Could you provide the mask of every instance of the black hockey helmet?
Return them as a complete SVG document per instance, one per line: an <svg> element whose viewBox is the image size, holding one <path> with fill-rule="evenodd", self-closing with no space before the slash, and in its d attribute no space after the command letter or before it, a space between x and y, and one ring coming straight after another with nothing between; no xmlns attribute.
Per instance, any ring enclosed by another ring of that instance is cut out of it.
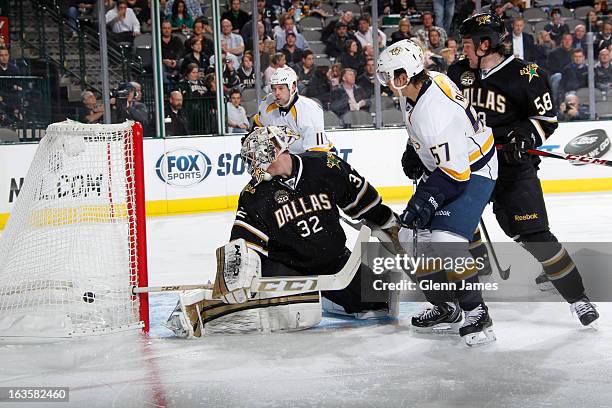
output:
<svg viewBox="0 0 612 408"><path fill-rule="evenodd" d="M464 20L459 29L461 38L472 39L476 48L478 47L483 40L490 40L490 50L494 50L504 42L506 37L506 30L503 22L500 17L493 13L478 13Z"/></svg>

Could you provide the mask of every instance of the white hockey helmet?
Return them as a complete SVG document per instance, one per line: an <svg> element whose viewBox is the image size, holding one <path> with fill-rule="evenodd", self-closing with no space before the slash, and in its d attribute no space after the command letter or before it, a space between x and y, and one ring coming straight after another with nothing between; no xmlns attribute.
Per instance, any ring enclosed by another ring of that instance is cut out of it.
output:
<svg viewBox="0 0 612 408"><path fill-rule="evenodd" d="M241 157L247 166L247 170L255 180L255 186L263 181L269 181L272 177L266 171L281 153L288 151L290 145L300 137L290 129L283 126L267 126L256 128L247 136L243 142L240 153Z"/></svg>
<svg viewBox="0 0 612 408"><path fill-rule="evenodd" d="M402 90L406 85L399 87L395 86L394 81L394 72L399 69L403 69L406 73L409 80L424 70L424 55L421 47L411 40L406 39L393 44L381 52L377 62L377 77L382 86L386 86L390 82L396 90Z"/></svg>
<svg viewBox="0 0 612 408"><path fill-rule="evenodd" d="M298 78L296 73L293 69L288 66L286 66L277 69L273 74L270 79L270 86L277 85L287 85L290 93L289 102L284 105L277 102L282 108L287 105L293 100L294 96L297 92L297 84ZM295 89L292 88L295 83Z"/></svg>

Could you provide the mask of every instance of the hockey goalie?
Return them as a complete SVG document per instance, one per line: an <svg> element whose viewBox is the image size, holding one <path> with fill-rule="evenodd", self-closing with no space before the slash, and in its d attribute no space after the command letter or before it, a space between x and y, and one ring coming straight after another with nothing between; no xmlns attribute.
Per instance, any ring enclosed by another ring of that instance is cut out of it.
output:
<svg viewBox="0 0 612 408"><path fill-rule="evenodd" d="M397 316L397 299L388 292L372 291L374 275L369 268L362 263L347 287L341 290L297 293L253 293L250 286L255 277L334 275L344 267L352 252L345 247L346 235L340 224L339 208L348 216L368 223L375 231L375 235L390 243L397 243L399 225L396 216L390 208L383 204L380 195L355 169L332 153L322 152L289 153L289 147L298 136L287 133L283 128L271 126L256 129L244 140L241 155L253 177L241 193L229 243L217 251L217 273L213 290L184 292L166 325L180 337L197 337L213 333L269 332L306 329L317 325L322 319L322 310L360 319Z"/></svg>

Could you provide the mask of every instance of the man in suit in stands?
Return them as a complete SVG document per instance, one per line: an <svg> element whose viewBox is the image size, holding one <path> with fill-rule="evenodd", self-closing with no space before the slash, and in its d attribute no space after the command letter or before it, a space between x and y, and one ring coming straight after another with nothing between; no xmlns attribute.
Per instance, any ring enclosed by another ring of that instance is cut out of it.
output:
<svg viewBox="0 0 612 408"><path fill-rule="evenodd" d="M367 97L366 91L356 84L356 73L353 69L345 68L341 74L342 82L332 90L330 99L331 101L330 108L339 118L349 111L368 110L370 103Z"/></svg>
<svg viewBox="0 0 612 408"><path fill-rule="evenodd" d="M512 51L515 57L528 61L535 61L535 45L533 36L531 34L523 32L525 27L525 21L521 16L514 19L512 26L512 34L510 39L511 41Z"/></svg>

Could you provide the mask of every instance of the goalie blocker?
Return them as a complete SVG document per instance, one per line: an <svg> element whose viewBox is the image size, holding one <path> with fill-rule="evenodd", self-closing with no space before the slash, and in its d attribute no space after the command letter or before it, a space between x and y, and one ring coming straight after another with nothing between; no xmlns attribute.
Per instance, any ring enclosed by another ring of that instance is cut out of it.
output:
<svg viewBox="0 0 612 408"><path fill-rule="evenodd" d="M320 322L323 308L322 298L326 298L327 311L362 318L392 316L398 308L389 305L389 292L374 292L372 282L375 277L371 270L358 262L354 276L338 287L339 277L354 260L345 245L346 237L340 223L339 208L354 219L362 219L397 240L398 221L392 210L383 204L377 191L354 169L332 153L310 152L294 155L287 151L293 139L277 127L258 128L246 138L241 153L253 178L242 191L229 243L218 252L218 269L214 289L184 293L167 324L178 336L197 336L207 333L228 332L293 330L311 327ZM304 293L254 292L252 284L260 277L315 277L316 285L304 284ZM319 284L329 281L331 286ZM341 290L323 290L330 287Z"/></svg>

